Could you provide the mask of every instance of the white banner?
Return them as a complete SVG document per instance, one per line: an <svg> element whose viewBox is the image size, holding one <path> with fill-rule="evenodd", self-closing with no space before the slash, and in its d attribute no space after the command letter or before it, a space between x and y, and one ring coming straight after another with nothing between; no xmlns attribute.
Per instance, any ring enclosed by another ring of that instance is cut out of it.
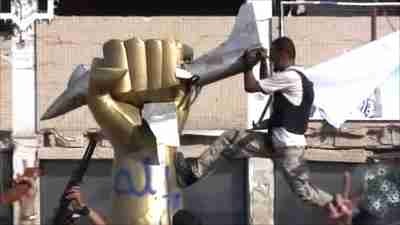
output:
<svg viewBox="0 0 400 225"><path fill-rule="evenodd" d="M376 91L370 96L366 99L364 99L355 112L351 114L350 119L358 120L359 119L373 119L396 120L400 120L400 67L398 67L387 79L384 83L377 88L378 93Z"/></svg>
<svg viewBox="0 0 400 225"><path fill-rule="evenodd" d="M307 70L308 77L314 82L315 92L315 99L314 103L317 108L316 113L311 117L317 119L321 118L325 119L332 125L339 128L346 120L353 119L367 119L372 117L384 119L400 119L399 114L399 92L400 40L400 32L397 31L377 40L330 60L312 67ZM373 98L380 95L382 110L378 116L374 115L376 110L376 99ZM374 94L374 90L381 85L380 93Z"/></svg>

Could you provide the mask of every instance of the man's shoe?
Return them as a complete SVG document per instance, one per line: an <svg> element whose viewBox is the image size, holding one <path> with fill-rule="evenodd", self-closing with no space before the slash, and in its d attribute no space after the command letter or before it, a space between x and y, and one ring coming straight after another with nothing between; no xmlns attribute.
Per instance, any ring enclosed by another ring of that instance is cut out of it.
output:
<svg viewBox="0 0 400 225"><path fill-rule="evenodd" d="M197 162L195 158L187 158L186 160L181 152L177 152L175 156L174 165L175 165L177 184L182 188L188 187L189 186L196 182L198 179L195 175L192 170L193 169L193 165Z"/></svg>

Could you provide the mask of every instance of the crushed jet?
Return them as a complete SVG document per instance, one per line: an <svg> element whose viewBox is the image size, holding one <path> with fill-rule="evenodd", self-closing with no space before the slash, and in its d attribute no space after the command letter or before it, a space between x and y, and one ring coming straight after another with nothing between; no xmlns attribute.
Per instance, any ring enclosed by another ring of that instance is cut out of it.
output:
<svg viewBox="0 0 400 225"><path fill-rule="evenodd" d="M66 90L59 96L58 96L42 116L40 120L46 120L54 118L87 104L86 99L89 87L90 67L82 64L75 67L68 82Z"/></svg>

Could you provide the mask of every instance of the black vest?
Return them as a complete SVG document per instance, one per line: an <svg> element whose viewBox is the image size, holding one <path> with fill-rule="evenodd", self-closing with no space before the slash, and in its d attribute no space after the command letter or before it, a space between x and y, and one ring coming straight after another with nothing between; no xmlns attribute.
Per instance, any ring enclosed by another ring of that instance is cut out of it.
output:
<svg viewBox="0 0 400 225"><path fill-rule="evenodd" d="M282 93L278 91L273 94L273 98L272 113L269 120L269 128L280 127L284 127L290 132L297 134L303 134L307 131L309 117L310 115L314 97L313 83L306 78L304 74L297 70L291 69L286 70L289 71L295 71L300 75L301 79L303 92L301 104L298 106L293 105Z"/></svg>

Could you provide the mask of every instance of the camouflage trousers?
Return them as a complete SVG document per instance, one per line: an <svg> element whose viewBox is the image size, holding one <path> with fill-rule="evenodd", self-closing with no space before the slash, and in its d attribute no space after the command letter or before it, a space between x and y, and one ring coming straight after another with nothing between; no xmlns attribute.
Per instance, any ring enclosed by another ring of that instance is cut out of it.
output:
<svg viewBox="0 0 400 225"><path fill-rule="evenodd" d="M216 170L216 165L219 159L224 158L229 160L236 159L242 159L252 157L265 157L272 158L278 168L282 169L286 179L293 192L303 201L312 205L316 205L322 207L333 199L332 195L322 190L310 183L309 172L306 162L303 158L305 146L294 146L272 150L267 144L266 134L258 132L245 130L231 130L225 132L206 149L200 156L192 167L194 174L199 178L212 174Z"/></svg>

